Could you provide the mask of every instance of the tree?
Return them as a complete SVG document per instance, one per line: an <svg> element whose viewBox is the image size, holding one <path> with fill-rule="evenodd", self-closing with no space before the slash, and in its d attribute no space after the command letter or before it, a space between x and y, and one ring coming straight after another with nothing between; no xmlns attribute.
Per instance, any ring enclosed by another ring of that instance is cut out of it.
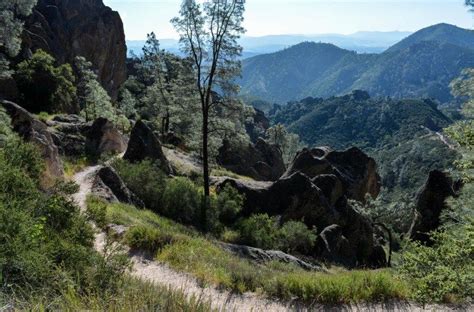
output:
<svg viewBox="0 0 474 312"><path fill-rule="evenodd" d="M23 31L23 22L20 18L30 15L34 6L36 5L37 0L0 0L0 79L11 77L11 72L9 69L9 58L14 57L19 53L21 46L21 35Z"/></svg>
<svg viewBox="0 0 474 312"><path fill-rule="evenodd" d="M83 57L75 57L75 65L77 70L78 80L78 96L81 109L81 113L86 119L88 121L94 120L100 117L106 118L115 123L117 118L116 110L113 106L110 97L97 80L97 76L92 69L92 63L88 61Z"/></svg>
<svg viewBox="0 0 474 312"><path fill-rule="evenodd" d="M30 111L37 113L44 111L52 113L74 113L78 112L76 95L75 78L71 67L68 63L59 66L55 66L55 58L41 50L37 50L30 59L26 60L18 64L14 77L17 83L22 99L23 106Z"/></svg>
<svg viewBox="0 0 474 312"><path fill-rule="evenodd" d="M286 164L290 163L293 159L296 154L301 147L300 137L296 134L288 132L285 126L281 124L278 124L266 130L266 136L269 142L270 143L276 145L280 148L283 158Z"/></svg>
<svg viewBox="0 0 474 312"><path fill-rule="evenodd" d="M202 119L201 123L204 194L205 200L202 210L202 219L206 220L206 211L209 205L210 188L209 177L209 135L215 131L219 131L218 126L214 129L210 123L210 119L213 109L222 105L226 101L215 101L215 91L218 90L224 94L224 98L232 98L239 89L232 79L240 73L241 65L238 59L243 48L237 44L237 39L245 32L242 26L244 7L243 1L233 0L207 1L202 6L194 0L185 0L181 6L180 15L172 20L173 25L180 35L180 42L182 46L182 50L192 61L195 74L196 85L201 105L200 112Z"/></svg>
<svg viewBox="0 0 474 312"><path fill-rule="evenodd" d="M122 114L128 118L130 118L135 119L137 114L136 105L137 107L137 101L130 91L128 89L124 88L121 93L121 99L119 102L119 109Z"/></svg>

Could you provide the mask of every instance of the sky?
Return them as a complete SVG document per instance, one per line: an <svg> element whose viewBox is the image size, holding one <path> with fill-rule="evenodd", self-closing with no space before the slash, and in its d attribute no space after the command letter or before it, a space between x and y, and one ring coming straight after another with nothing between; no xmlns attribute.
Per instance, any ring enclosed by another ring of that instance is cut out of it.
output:
<svg viewBox="0 0 474 312"><path fill-rule="evenodd" d="M463 4L465 0L246 0L245 21L244 25L247 30L246 36L259 36L285 34L320 34L327 33L350 34L360 31L415 31L428 26L442 22L456 25L465 28L474 28L474 19ZM177 15L182 0L104 0L104 3L120 13L124 23L127 40L143 40L149 32L154 31L159 39L178 38L169 21Z"/></svg>

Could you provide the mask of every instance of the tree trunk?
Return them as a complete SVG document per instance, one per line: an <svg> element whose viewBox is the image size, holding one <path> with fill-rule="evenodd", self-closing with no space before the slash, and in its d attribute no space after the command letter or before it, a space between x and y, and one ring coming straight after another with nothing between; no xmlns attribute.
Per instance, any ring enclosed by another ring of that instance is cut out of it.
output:
<svg viewBox="0 0 474 312"><path fill-rule="evenodd" d="M208 112L204 109L203 113L202 136L203 136L202 141L203 168L204 195L201 211L202 225L205 231L207 227L207 211L209 206L210 192L209 162L208 141L209 132L208 117Z"/></svg>

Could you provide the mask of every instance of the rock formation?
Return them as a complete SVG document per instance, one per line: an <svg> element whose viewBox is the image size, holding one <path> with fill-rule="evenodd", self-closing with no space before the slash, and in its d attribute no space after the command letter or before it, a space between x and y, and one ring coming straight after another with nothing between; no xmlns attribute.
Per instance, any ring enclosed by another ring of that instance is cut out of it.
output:
<svg viewBox="0 0 474 312"><path fill-rule="evenodd" d="M91 128L92 123L87 123L84 119L77 115L58 115L51 120L45 121L48 127L53 136L54 142L58 146L60 154L70 157L76 157L85 153L86 137Z"/></svg>
<svg viewBox="0 0 474 312"><path fill-rule="evenodd" d="M126 141L123 136L120 132L111 122L104 118L99 118L94 121L87 134L86 139L86 150L87 154L93 156L91 157L97 158L104 154L119 154L125 151L127 147Z"/></svg>
<svg viewBox="0 0 474 312"><path fill-rule="evenodd" d="M364 202L366 194L370 194L374 199L379 195L381 185L380 178L377 172L377 168L375 160L369 157L359 149L355 147L343 152L333 151L329 148L325 147L319 147L321 148L307 149L302 150L295 158L284 175L285 178L296 172L301 172L311 178L314 178L320 175L325 174L335 175L342 183L344 191L349 198Z"/></svg>
<svg viewBox="0 0 474 312"><path fill-rule="evenodd" d="M366 191L377 197L378 191L378 176L375 170L375 162L358 150L351 149L345 152L333 152L327 149L304 150L297 156L287 172L278 180L273 183L248 181L228 179L217 184L218 191L228 183L246 196L242 213L245 217L255 213L264 213L281 217L281 221L293 220L304 221L308 227L316 227L319 232L324 234L323 239L319 239L312 255L321 258L351 267L363 266L378 267L386 264L385 254L374 238L374 229L370 220L362 215L349 204L348 198L364 200Z"/></svg>
<svg viewBox="0 0 474 312"><path fill-rule="evenodd" d="M114 99L117 97L119 87L126 79L126 48L124 31L122 21L118 13L103 4L102 0L39 0L31 16L26 20L23 41L24 48L23 57L27 56L30 52L39 49L43 49L55 57L59 63L73 63L75 56L83 56L93 64L98 73L99 80L103 86Z"/></svg>
<svg viewBox="0 0 474 312"><path fill-rule="evenodd" d="M132 130L128 146L124 158L125 159L131 162L139 162L148 159L155 161L159 164L159 166L165 173L169 174L173 171L163 152L161 143L157 136L143 121L139 120L135 124Z"/></svg>
<svg viewBox="0 0 474 312"><path fill-rule="evenodd" d="M260 263L264 263L273 261L277 261L285 263L293 264L302 268L309 271L325 271L321 265L311 264L281 251L273 250L265 250L257 248L247 246L222 243L218 244L224 249L233 253L243 258L246 258Z"/></svg>
<svg viewBox="0 0 474 312"><path fill-rule="evenodd" d="M416 205L417 214L411 226L409 233L410 238L414 240L429 244L430 240L429 232L438 229L441 224L440 216L442 212L448 208L446 201L449 197L456 197L461 186L459 182L454 182L452 178L446 173L436 170L431 172L424 186L419 191L417 197L417 207Z"/></svg>
<svg viewBox="0 0 474 312"><path fill-rule="evenodd" d="M107 166L103 167L98 171L93 184L93 193L98 196L110 202L120 202L144 208L145 204L132 192L128 189L123 181L113 168Z"/></svg>
<svg viewBox="0 0 474 312"><path fill-rule="evenodd" d="M253 120L250 122L246 122L245 125L246 131L250 138L253 143L257 142L258 138L262 137L264 136L266 131L270 126L270 122L268 118L266 117L264 112L258 109L254 108L255 110L255 115L253 116Z"/></svg>
<svg viewBox="0 0 474 312"><path fill-rule="evenodd" d="M280 151L276 146L269 144L264 140L259 138L256 143L241 147L232 145L228 140L224 140L222 147L219 150L217 161L219 165L229 170L238 174L248 176L260 181L275 181L282 175L285 169L285 165Z"/></svg>
<svg viewBox="0 0 474 312"><path fill-rule="evenodd" d="M63 176L63 167L61 159L60 160L58 149L54 142L51 134L46 125L17 104L7 101L1 101L0 103L5 109L11 118L13 130L19 134L25 141L30 142L37 146L42 156L45 161L46 167L45 179L55 178L59 178Z"/></svg>

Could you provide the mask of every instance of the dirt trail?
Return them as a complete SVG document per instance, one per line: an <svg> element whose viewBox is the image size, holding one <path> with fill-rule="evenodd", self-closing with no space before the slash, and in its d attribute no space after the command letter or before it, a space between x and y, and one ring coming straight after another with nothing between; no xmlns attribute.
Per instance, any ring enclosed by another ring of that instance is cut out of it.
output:
<svg viewBox="0 0 474 312"><path fill-rule="evenodd" d="M253 293L246 293L242 295L220 290L214 287L204 287L193 277L188 274L178 272L170 268L166 265L156 261L152 261L141 255L130 255L132 266L131 274L138 278L172 290L184 292L190 299L194 297L211 303L212 308L221 311L255 312L306 311L345 311L349 312L356 311L421 311L471 311L472 306L465 308L454 308L438 305L432 305L423 307L409 303L401 302L378 304L347 305L331 306L313 305L309 307L299 307L288 302L287 303L266 299ZM93 180L97 172L102 166L93 166L86 168L74 176L74 180L80 187L79 192L73 195L73 199L83 212L86 210L86 201L87 195L91 193ZM97 232L95 242L95 248L101 253L104 249L106 234L103 232Z"/></svg>
<svg viewBox="0 0 474 312"><path fill-rule="evenodd" d="M288 306L275 301L270 301L253 294L236 295L226 291L221 291L213 287L201 287L198 281L190 275L178 272L161 263L155 261L151 261L140 255L131 255L132 265L132 275L146 281L175 290L185 292L189 298L195 297L207 301L211 302L212 307L220 311L287 311L291 310ZM79 192L73 195L73 199L83 212L86 210L86 201L87 195L91 193L94 176L101 166L88 167L74 176L74 180L80 187ZM101 253L105 244L105 233L101 232L96 234L95 247Z"/></svg>

